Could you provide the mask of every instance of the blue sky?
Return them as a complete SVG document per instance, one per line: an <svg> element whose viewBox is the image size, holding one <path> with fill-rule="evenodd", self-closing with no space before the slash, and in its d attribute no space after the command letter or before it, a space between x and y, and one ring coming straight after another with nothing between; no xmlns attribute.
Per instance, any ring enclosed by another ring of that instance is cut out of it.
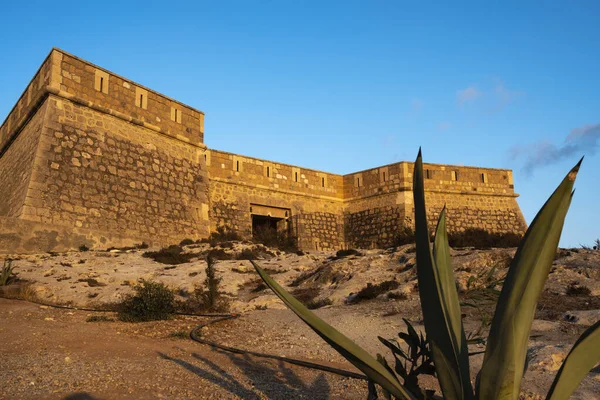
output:
<svg viewBox="0 0 600 400"><path fill-rule="evenodd" d="M53 45L206 112L205 140L208 147L339 173L347 173L401 160L413 160L422 145L425 161L513 169L519 202L528 223L571 166L586 154L561 243L564 247L590 243L600 235L599 185L600 157L595 153L600 143L600 3L596 1L546 2L433 2L299 1L139 2L10 2L2 5L3 22L0 26L0 119L7 114Z"/></svg>

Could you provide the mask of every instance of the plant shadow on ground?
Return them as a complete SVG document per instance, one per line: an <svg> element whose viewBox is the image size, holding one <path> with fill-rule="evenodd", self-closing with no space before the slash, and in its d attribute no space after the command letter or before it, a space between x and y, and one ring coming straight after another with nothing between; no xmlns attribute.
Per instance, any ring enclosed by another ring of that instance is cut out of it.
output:
<svg viewBox="0 0 600 400"><path fill-rule="evenodd" d="M216 349L212 350L221 355L225 355L248 379L251 383L252 389L243 384L224 368L197 353L192 353L192 357L199 361L198 365L193 363L158 352L159 356L164 359L176 363L204 380L210 381L231 393L244 399L257 400L264 398L275 399L306 399L325 400L329 398L330 387L323 373L319 374L312 383L307 384L289 367L284 362L266 361L258 360L250 356L234 354Z"/></svg>

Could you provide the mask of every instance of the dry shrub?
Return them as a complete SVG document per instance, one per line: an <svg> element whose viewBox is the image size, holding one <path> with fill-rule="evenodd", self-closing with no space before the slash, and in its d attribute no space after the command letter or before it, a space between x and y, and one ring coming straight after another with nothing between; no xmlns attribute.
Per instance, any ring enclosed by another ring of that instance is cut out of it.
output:
<svg viewBox="0 0 600 400"><path fill-rule="evenodd" d="M518 246L523 236L513 233L508 233L500 234L492 233L480 228L469 228L462 232L450 233L448 237L449 245L454 248L465 247L473 247L477 249L506 248L518 247Z"/></svg>
<svg viewBox="0 0 600 400"><path fill-rule="evenodd" d="M183 253L182 247L177 245L172 245L168 247L155 252L144 252L142 256L148 258L150 258L157 262L170 265L188 263L191 259L199 257L195 254Z"/></svg>
<svg viewBox="0 0 600 400"><path fill-rule="evenodd" d="M381 294L385 293L398 288L400 284L394 280L388 280L375 285L368 283L367 286L362 289L357 293L353 295L351 295L347 301L348 304L356 304L362 301L366 300L370 300L375 298Z"/></svg>

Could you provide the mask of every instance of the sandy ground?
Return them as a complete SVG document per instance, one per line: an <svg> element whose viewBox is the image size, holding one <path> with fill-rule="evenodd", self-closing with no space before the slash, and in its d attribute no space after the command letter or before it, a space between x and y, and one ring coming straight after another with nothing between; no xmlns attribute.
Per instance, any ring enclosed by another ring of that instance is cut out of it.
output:
<svg viewBox="0 0 600 400"><path fill-rule="evenodd" d="M84 322L90 313L46 308L28 302L0 299L0 317L3 322L0 331L1 348L0 399L239 399L363 399L367 396L364 382L335 375L271 361L216 351L185 338L171 337L174 332L188 331L203 320L199 318L178 318L174 320L139 324L116 322Z"/></svg>
<svg viewBox="0 0 600 400"><path fill-rule="evenodd" d="M193 317L179 317L169 321L146 323L86 322L86 318L94 313L54 309L16 300L0 300L1 379L0 398L81 398L177 398L366 399L366 386L364 382L294 366L216 351L181 337L204 320ZM408 245L397 249L361 251L360 255L336 258L333 253L317 252L303 255L267 252L259 263L290 291L310 290L317 300L328 299L331 304L315 312L373 354L380 353L391 359L376 337L395 338L405 327L401 317L408 318L419 331L422 326L412 247ZM196 287L204 283L206 263L199 257L211 247L194 245L186 248L186 252L197 253L199 258L186 264L166 265L141 256L143 251L87 252L17 256L13 264L19 278L31 281L30 294L46 302L96 307L120 301L140 279L160 281L173 288L183 300ZM522 387L524 393L545 395L560 364L579 335L600 317L600 251L563 250L557 258L538 307L530 341L529 363ZM241 317L204 328L202 336L219 343L250 350L333 363L350 369L349 364L300 321L269 290L257 290L259 281L249 262L241 260L224 260L217 263L217 273L222 279L221 290ZM515 249L470 250L453 250L453 260L459 288L485 286L485 275L495 266L493 278L504 275ZM375 299L352 305L346 303L368 283L375 284L395 279L398 284ZM571 398L576 399L600 399L600 368L595 368ZM481 313L493 313L493 305L478 310L463 306L465 331L474 333L481 324ZM573 296L566 293L571 285L588 287L590 294ZM223 250L234 255L252 245L236 243ZM479 371L483 355L471 357L472 377ZM426 376L421 382L427 387L436 388L434 380ZM401 299L389 299L390 294L405 294ZM471 351L483 350L482 346L473 345Z"/></svg>

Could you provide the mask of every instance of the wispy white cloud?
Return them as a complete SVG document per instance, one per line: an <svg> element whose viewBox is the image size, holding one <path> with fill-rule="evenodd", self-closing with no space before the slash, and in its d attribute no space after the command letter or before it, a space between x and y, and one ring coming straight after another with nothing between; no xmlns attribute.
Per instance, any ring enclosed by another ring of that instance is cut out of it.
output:
<svg viewBox="0 0 600 400"><path fill-rule="evenodd" d="M438 123L438 128L440 132L444 132L451 128L452 124L449 122L445 121Z"/></svg>
<svg viewBox="0 0 600 400"><path fill-rule="evenodd" d="M517 90L513 90L506 87L503 82L499 81L494 88L493 92L495 99L496 104L495 107L497 109L501 109L509 103L518 98L524 95L524 92Z"/></svg>
<svg viewBox="0 0 600 400"><path fill-rule="evenodd" d="M584 154L591 155L595 154L600 144L600 123L587 125L572 129L562 145L556 145L547 140L543 140L533 143L521 146L514 146L508 151L512 159L524 159L523 169L525 173L530 174L536 169L543 166L554 164L566 158L583 156Z"/></svg>
<svg viewBox="0 0 600 400"><path fill-rule="evenodd" d="M462 106L466 103L474 101L480 97L481 97L482 93L476 86L470 86L466 88L457 91L456 96L457 105Z"/></svg>

